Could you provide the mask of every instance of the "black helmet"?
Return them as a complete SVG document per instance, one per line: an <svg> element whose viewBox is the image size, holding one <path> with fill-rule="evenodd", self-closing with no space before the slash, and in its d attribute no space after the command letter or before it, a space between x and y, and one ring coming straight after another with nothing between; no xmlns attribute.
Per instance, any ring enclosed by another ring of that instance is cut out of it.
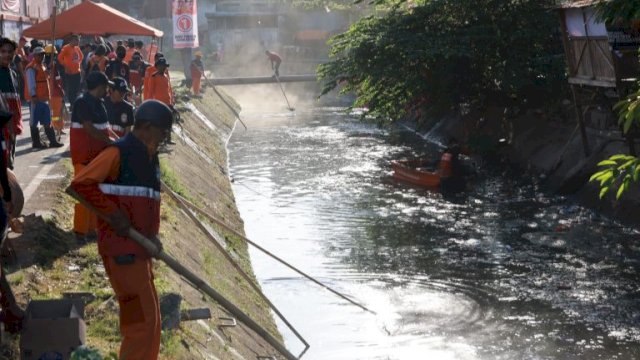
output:
<svg viewBox="0 0 640 360"><path fill-rule="evenodd" d="M101 56L106 55L107 49L105 45L101 44L96 48L95 53L96 55Z"/></svg>
<svg viewBox="0 0 640 360"><path fill-rule="evenodd" d="M137 127L149 122L154 127L161 129L171 129L173 122L173 112L169 107L160 101L151 99L143 102L138 108L135 113L135 122L134 126Z"/></svg>
<svg viewBox="0 0 640 360"><path fill-rule="evenodd" d="M117 57L123 59L126 55L127 50L126 49L124 46L120 45L121 46L117 46L116 51L116 53Z"/></svg>

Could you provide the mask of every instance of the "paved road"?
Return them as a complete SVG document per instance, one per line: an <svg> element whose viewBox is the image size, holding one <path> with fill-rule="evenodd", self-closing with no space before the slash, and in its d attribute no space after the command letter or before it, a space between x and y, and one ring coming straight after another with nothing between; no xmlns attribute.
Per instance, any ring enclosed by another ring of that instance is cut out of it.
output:
<svg viewBox="0 0 640 360"><path fill-rule="evenodd" d="M31 142L29 130L29 122L30 116L28 107L23 107L23 119L24 133L18 137L16 149L15 169L14 171L17 177L25 195L25 206L22 214L30 214L36 212L49 212L56 193L59 189L58 185L61 179L66 176L66 170L60 160L69 156L68 135L63 135L61 140L65 145L65 147L40 150L35 150L31 148Z"/></svg>

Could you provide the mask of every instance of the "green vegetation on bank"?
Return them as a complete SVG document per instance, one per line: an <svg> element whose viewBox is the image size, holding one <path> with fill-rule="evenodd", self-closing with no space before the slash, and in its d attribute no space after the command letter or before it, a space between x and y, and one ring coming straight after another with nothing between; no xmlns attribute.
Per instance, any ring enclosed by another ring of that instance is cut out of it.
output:
<svg viewBox="0 0 640 360"><path fill-rule="evenodd" d="M640 179L640 158L634 155L616 154L598 164L600 170L591 176L590 182L598 182L600 189L599 195L602 200L610 191L615 190L617 200L629 189L632 183L637 183ZM614 0L607 2L598 3L598 16L608 22L619 21L629 21L633 19L640 19L640 0ZM631 132L637 132L640 127L640 89L630 94L627 98L619 102L612 109L617 112L619 124L622 128L625 135Z"/></svg>
<svg viewBox="0 0 640 360"><path fill-rule="evenodd" d="M565 83L564 62L561 41L557 37L558 19L552 8L556 1L546 0L503 1L487 0L444 0L438 1L418 0L411 2L386 2L390 8L381 15L368 16L353 24L348 31L330 39L330 62L319 66L318 73L323 83L323 95L340 86L342 92L354 92L357 96L355 107L367 107L370 115L382 122L389 122L408 117L421 121L428 115L439 116L453 112L464 112L492 105L527 104L530 96L544 97L553 93Z"/></svg>

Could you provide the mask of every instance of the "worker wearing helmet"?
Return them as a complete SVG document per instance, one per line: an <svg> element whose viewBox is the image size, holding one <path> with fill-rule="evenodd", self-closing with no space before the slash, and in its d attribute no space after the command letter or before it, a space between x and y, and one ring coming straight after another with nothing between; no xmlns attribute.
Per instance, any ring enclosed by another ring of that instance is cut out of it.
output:
<svg viewBox="0 0 640 360"><path fill-rule="evenodd" d="M160 346L161 325L158 300L152 269L152 254L127 237L129 229L134 229L153 241L160 250L163 246L157 238L160 222L160 194L161 190L158 149L171 130L173 119L172 111L164 104L155 100L149 100L142 103L135 114L135 123L132 132L108 147L75 176L71 186L75 191L109 219L108 221L99 220L99 230L98 249L118 301L120 310L120 326L122 337L119 359L157 360Z"/></svg>
<svg viewBox="0 0 640 360"><path fill-rule="evenodd" d="M109 95L105 100L105 104L109 118L109 121L111 129L118 137L123 137L128 133L129 133L134 122L134 109L133 105L125 100L126 95L131 92L126 81L123 78L117 77L113 79L113 83L110 87L110 91Z"/></svg>
<svg viewBox="0 0 640 360"><path fill-rule="evenodd" d="M86 79L87 91L76 100L73 106L70 135L70 152L75 174L77 174L117 137L109 128L108 116L103 99L107 92L107 87L112 84L103 72L93 72L88 74ZM84 206L77 204L75 208L74 219L74 230L77 241L81 244L96 236L97 223L95 215L88 211Z"/></svg>
<svg viewBox="0 0 640 360"><path fill-rule="evenodd" d="M143 98L146 100L151 99L149 89L149 82L151 78L157 71L155 64L160 58L164 58L164 54L157 52L154 56L154 60L152 64L151 64L145 69L143 81ZM168 77L170 76L168 71L166 71Z"/></svg>
<svg viewBox="0 0 640 360"><path fill-rule="evenodd" d="M200 96L201 83L201 79L204 74L204 65L202 59L203 53L200 51L196 51L194 54L194 59L191 63L190 67L192 80L192 88L194 96Z"/></svg>

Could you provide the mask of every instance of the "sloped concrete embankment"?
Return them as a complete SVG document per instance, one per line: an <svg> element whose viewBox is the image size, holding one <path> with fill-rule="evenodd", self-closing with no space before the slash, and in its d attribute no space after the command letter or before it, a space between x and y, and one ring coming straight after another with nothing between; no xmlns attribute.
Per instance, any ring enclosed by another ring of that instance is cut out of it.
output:
<svg viewBox="0 0 640 360"><path fill-rule="evenodd" d="M571 196L581 203L600 212L632 225L640 225L640 215L636 210L640 204L640 192L635 185L619 200L615 200L615 191L611 191L603 200L599 199L599 189L596 183L588 183L590 176L598 170L597 164L612 155L622 153L628 153L628 148L619 130L597 130L591 127L587 127L587 141L590 155L585 154L583 142L575 123L557 123L534 117L526 119L518 119L518 130L512 142L512 148L508 153L511 161L530 170L534 174L542 175L542 184L550 191Z"/></svg>
<svg viewBox="0 0 640 360"><path fill-rule="evenodd" d="M54 197L52 211L46 218L31 216L26 219L26 232L22 237L12 240L9 253L13 258L9 278L22 305L33 299L59 298L66 292L91 292L85 312L88 345L98 349L104 354L117 351L119 345L118 310L95 244L80 246L74 243L72 233L73 202L63 192L71 176L71 168L68 159L65 164L68 176L59 182L59 190ZM161 156L162 179L175 191L211 214L223 220L238 232L243 233L243 223L237 210L227 171L226 143L235 123L234 115L210 89L202 99L194 99L177 106L182 115L182 126L177 128L173 139L178 143ZM229 314L162 263L155 262L156 285L160 294L178 293L182 296L181 309L209 307L212 311L213 319L205 321L183 322L177 330L163 331L161 353L162 359L254 359L259 356L276 355L275 351L250 330L239 323L236 327L227 327ZM169 196L163 195L161 236L166 251L208 282L224 296L245 312L276 338L281 339L268 307L208 239ZM246 272L253 276L246 242L203 220L220 244L227 249ZM8 351L17 355L17 337Z"/></svg>
<svg viewBox="0 0 640 360"><path fill-rule="evenodd" d="M586 112L587 140L590 149L589 156L585 155L582 139L578 130L574 113L567 108L564 114L556 114L556 118L551 119L543 111L529 110L513 117L501 107L487 110L481 114L473 114L465 117L453 116L434 124L429 133L431 138L439 139L443 142L451 136L488 149L490 159L523 169L548 191L570 196L580 203L600 212L629 224L636 225L640 224L640 213L634 210L640 206L640 189L632 186L622 199L616 200L614 190L601 201L597 184L588 182L590 176L598 170L597 164L613 154L628 153L628 148L619 130L596 130L604 124L615 122L612 112L601 109L596 109ZM505 146L498 145L500 139L508 140Z"/></svg>

